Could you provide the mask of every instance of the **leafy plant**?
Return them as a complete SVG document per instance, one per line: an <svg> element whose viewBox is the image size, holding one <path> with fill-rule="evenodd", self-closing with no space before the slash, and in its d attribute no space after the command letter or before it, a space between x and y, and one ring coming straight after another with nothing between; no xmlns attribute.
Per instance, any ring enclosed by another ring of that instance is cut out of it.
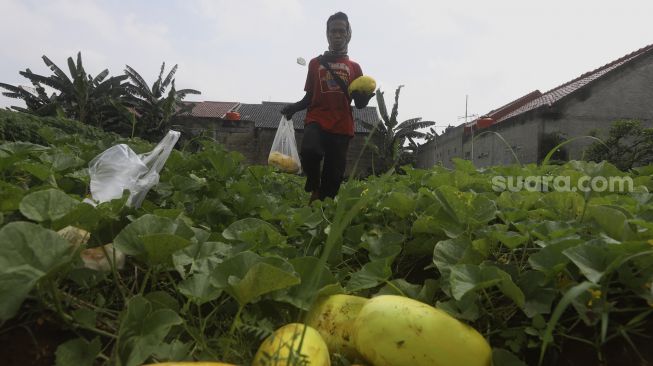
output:
<svg viewBox="0 0 653 366"><path fill-rule="evenodd" d="M51 70L53 74L49 76L38 75L29 69L18 73L31 81L34 87L33 91L23 87L17 87L0 83L0 87L9 91L2 94L12 98L21 99L25 101L27 108L17 107L11 107L16 110L39 115L58 115L78 120L83 123L101 127L107 116L115 113L111 101L120 99L125 93L123 81L128 77L123 75L110 77L107 68L94 77L87 73L83 66L81 52L79 52L75 63L72 57L68 57L69 76L46 56L42 56L43 61ZM45 86L54 89L56 93L47 96Z"/></svg>
<svg viewBox="0 0 653 366"><path fill-rule="evenodd" d="M454 159L455 170L436 166L427 171L405 167L402 175L387 173L344 183L337 197L306 206L301 177L274 172L268 166L245 166L242 156L203 140L194 152L173 150L161 173L160 180L138 209L126 206L127 196L94 206L81 201L88 193L88 161L108 147L121 142L142 153L153 147L139 139L124 139L72 121L0 111L0 193L0 319L30 323L45 317L62 329L74 329L76 336L61 345L56 356L59 364L140 364L145 362L209 360L249 364L262 338L281 325L299 320L317 296L344 292L369 297L379 294L398 294L431 304L474 327L493 345L495 363L514 365L563 363L580 344L588 350L583 359L590 364L614 363L613 350L626 350L617 361L623 364L650 364L647 333L652 325L653 282L653 166L639 167L625 174L607 162L570 161L559 165L548 165L549 156L539 165L496 166L477 171L470 161ZM567 176L574 185L584 176L620 176L633 178L633 192L571 192L550 184L537 191L498 191L491 181L497 176ZM124 268L102 272L85 268L78 252L110 243L128 255ZM91 240L76 249L57 231L72 225L88 231ZM17 131L20 124L31 131Z"/></svg>
<svg viewBox="0 0 653 366"><path fill-rule="evenodd" d="M608 132L608 136L605 140L605 144L595 143L588 148L586 156L586 160L598 162L604 160L608 161L616 166L621 170L626 171L635 167L648 165L653 163L653 128L645 128L640 121L630 120L621 120L615 122Z"/></svg>
<svg viewBox="0 0 653 366"><path fill-rule="evenodd" d="M380 167L383 172L400 165L412 163L417 152L418 146L413 139L428 137L427 134L417 130L424 128L434 126L436 122L428 121L422 121L421 117L409 119L399 123L397 119L398 117L398 101L400 92L402 85L395 90L395 100L392 109L391 114L388 114L383 92L379 89L376 94L378 108L381 115L381 122L375 125L362 121L365 126L372 131L370 139L375 141L375 135L381 137L376 152L380 159ZM404 145L408 142L407 146Z"/></svg>
<svg viewBox="0 0 653 366"><path fill-rule="evenodd" d="M131 135L142 137L151 141L156 141L167 132L171 118L175 115L184 111L182 100L189 94L200 94L198 90L190 89L176 90L174 76L177 70L177 65L173 66L164 78L165 63L162 63L158 78L150 87L141 75L127 64L124 72L130 83L126 87L127 96L125 100L126 105L134 110L137 116L137 123ZM130 131L133 126L126 126Z"/></svg>

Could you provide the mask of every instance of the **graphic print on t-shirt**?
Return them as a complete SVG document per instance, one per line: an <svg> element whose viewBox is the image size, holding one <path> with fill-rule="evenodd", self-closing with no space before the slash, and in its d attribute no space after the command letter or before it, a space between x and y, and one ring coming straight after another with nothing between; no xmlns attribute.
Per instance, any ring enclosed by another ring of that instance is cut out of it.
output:
<svg viewBox="0 0 653 366"><path fill-rule="evenodd" d="M321 93L334 92L342 92L342 90L337 82L330 73L324 66L320 65L318 70L319 74ZM346 64L342 63L329 63L329 65L333 71L338 77L345 82L345 85L349 85L350 78L349 75L349 69Z"/></svg>

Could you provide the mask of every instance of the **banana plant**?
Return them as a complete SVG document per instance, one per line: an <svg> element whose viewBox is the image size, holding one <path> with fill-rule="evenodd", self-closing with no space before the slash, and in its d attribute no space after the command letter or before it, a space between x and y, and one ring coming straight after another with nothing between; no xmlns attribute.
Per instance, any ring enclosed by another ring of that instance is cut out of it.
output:
<svg viewBox="0 0 653 366"><path fill-rule="evenodd" d="M129 81L126 87L127 95L125 99L126 105L133 109L138 118L137 127L137 135L148 139L155 139L165 134L169 126L171 118L175 115L184 111L182 104L182 100L189 94L202 94L198 91L193 89L186 89L176 90L174 76L177 70L178 66L175 64L164 78L165 66L165 61L161 66L160 72L158 77L151 87L138 72L128 65L126 65L125 74ZM166 92L167 87L171 88Z"/></svg>
<svg viewBox="0 0 653 366"><path fill-rule="evenodd" d="M427 134L417 130L434 126L436 122L430 121L422 121L422 117L412 118L399 123L398 120L398 102L401 88L404 86L400 85L395 92L395 100L390 115L388 112L384 97L384 93L379 88L376 93L377 103L381 117L381 121L375 125L362 121L360 122L371 131L372 138L377 144L377 153L380 159L381 171L385 171L410 162L416 153L418 146L414 139L420 138L421 139L425 138Z"/></svg>
<svg viewBox="0 0 653 366"><path fill-rule="evenodd" d="M119 76L108 77L109 72L106 68L94 77L85 71L82 61L81 52L78 52L76 61L70 56L67 61L70 76L46 56L41 56L44 62L54 74L47 76L37 74L28 69L18 73L28 79L34 87L30 88L0 83L0 87L8 91L2 94L10 98L23 99L27 108L15 106L12 109L39 115L56 115L78 120L83 123L102 127L102 123L107 115L113 113L112 100L120 99L124 92L124 86L123 81L128 77L123 75ZM49 97L46 92L46 87L55 90Z"/></svg>

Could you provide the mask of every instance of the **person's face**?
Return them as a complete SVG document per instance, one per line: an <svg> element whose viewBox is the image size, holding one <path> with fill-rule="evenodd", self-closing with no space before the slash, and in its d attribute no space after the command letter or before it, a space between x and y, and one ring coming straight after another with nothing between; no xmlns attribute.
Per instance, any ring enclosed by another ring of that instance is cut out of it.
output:
<svg viewBox="0 0 653 366"><path fill-rule="evenodd" d="M347 41L347 22L343 20L334 20L328 23L327 37L330 48L334 50L339 50L343 49L346 45Z"/></svg>

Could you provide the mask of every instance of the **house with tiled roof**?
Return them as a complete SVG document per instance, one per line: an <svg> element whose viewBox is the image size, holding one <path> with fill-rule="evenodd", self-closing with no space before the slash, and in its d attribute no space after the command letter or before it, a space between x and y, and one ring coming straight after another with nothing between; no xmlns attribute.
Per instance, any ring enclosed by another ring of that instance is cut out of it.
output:
<svg viewBox="0 0 653 366"><path fill-rule="evenodd" d="M211 138L225 146L229 151L238 151L244 155L248 163L255 164L267 164L268 155L278 127L281 120L281 110L287 103L282 102L264 101L259 104L253 104L234 102L223 102L207 101L205 102L187 102L183 112L174 117L173 125L184 132L188 138L202 134ZM357 168L359 173L368 174L373 163L372 150L367 149L361 154L366 138L370 131L363 125L362 121L373 125L380 122L380 118L375 107L368 107L361 109L353 108L353 115L355 123L355 135L351 141L348 153L347 174L356 161L360 158ZM303 137L305 110L294 114L293 119L296 140L299 148Z"/></svg>
<svg viewBox="0 0 653 366"><path fill-rule="evenodd" d="M543 93L536 90L488 113L471 123L450 129L435 140L422 147L418 160L418 167L428 167L438 163L451 168L455 157L471 160L479 167L514 163L514 157L511 151L495 134L482 132L491 131L499 133L508 143L517 156L521 163L539 163L552 147L553 142L596 133L604 137L615 121L625 119L639 120L646 126L653 126L653 45L649 45ZM579 139L566 145L560 155L570 159L582 159L583 152L593 140Z"/></svg>

